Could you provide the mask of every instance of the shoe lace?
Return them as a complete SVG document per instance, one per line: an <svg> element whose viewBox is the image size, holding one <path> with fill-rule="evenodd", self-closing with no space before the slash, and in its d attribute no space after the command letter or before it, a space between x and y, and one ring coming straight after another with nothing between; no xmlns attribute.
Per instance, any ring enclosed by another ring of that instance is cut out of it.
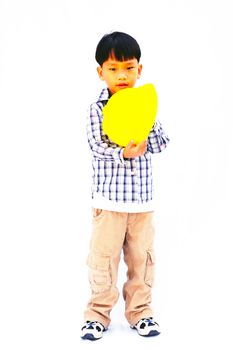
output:
<svg viewBox="0 0 233 350"><path fill-rule="evenodd" d="M87 329L92 329L95 327L92 327L98 324L96 321L87 321L86 326Z"/></svg>
<svg viewBox="0 0 233 350"><path fill-rule="evenodd" d="M143 318L142 321L146 322L148 326L151 326L156 324L156 323L153 319L152 317L148 318Z"/></svg>

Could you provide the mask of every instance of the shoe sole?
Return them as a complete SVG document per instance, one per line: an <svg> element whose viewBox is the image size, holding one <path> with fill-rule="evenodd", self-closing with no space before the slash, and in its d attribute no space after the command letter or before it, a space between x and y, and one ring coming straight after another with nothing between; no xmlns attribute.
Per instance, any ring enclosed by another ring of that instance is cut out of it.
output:
<svg viewBox="0 0 233 350"><path fill-rule="evenodd" d="M85 339L93 341L101 339L101 336L100 338L96 338L92 335L94 334L87 334L89 333L86 334L80 338Z"/></svg>
<svg viewBox="0 0 233 350"><path fill-rule="evenodd" d="M140 335L144 337L148 337L157 336L161 333L155 330L151 330L147 335L143 335L138 333Z"/></svg>

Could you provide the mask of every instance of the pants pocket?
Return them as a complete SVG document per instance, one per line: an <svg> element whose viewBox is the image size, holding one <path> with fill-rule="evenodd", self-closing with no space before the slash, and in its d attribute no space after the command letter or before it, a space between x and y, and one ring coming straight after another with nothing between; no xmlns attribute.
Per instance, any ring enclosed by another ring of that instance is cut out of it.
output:
<svg viewBox="0 0 233 350"><path fill-rule="evenodd" d="M93 208L92 209L92 215L94 220L96 220L103 216L104 215L104 211L103 209Z"/></svg>
<svg viewBox="0 0 233 350"><path fill-rule="evenodd" d="M87 260L87 264L89 268L89 279L92 291L95 293L100 293L110 289L111 285L110 261L110 256L108 256L97 254L90 254Z"/></svg>
<svg viewBox="0 0 233 350"><path fill-rule="evenodd" d="M155 261L153 252L151 251L147 251L146 265L145 276L144 280L147 285L151 287L152 287L154 278L154 265Z"/></svg>

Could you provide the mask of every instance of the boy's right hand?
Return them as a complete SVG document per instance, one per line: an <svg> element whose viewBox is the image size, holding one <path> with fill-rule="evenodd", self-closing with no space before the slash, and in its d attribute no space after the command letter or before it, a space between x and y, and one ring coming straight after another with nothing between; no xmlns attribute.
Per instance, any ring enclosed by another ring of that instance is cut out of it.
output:
<svg viewBox="0 0 233 350"><path fill-rule="evenodd" d="M128 145L125 148L123 153L123 157L126 158L133 158L138 157L142 155L146 152L147 148L147 140L146 140L144 141L143 141L137 145L133 142L135 141L130 141Z"/></svg>

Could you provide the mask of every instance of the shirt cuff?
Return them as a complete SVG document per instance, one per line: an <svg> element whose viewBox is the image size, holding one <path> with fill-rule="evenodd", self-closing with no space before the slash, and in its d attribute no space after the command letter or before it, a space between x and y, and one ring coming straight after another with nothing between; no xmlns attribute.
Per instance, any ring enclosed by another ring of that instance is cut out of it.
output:
<svg viewBox="0 0 233 350"><path fill-rule="evenodd" d="M114 161L118 164L126 165L126 161L123 156L124 148L118 148L114 150L113 155Z"/></svg>

